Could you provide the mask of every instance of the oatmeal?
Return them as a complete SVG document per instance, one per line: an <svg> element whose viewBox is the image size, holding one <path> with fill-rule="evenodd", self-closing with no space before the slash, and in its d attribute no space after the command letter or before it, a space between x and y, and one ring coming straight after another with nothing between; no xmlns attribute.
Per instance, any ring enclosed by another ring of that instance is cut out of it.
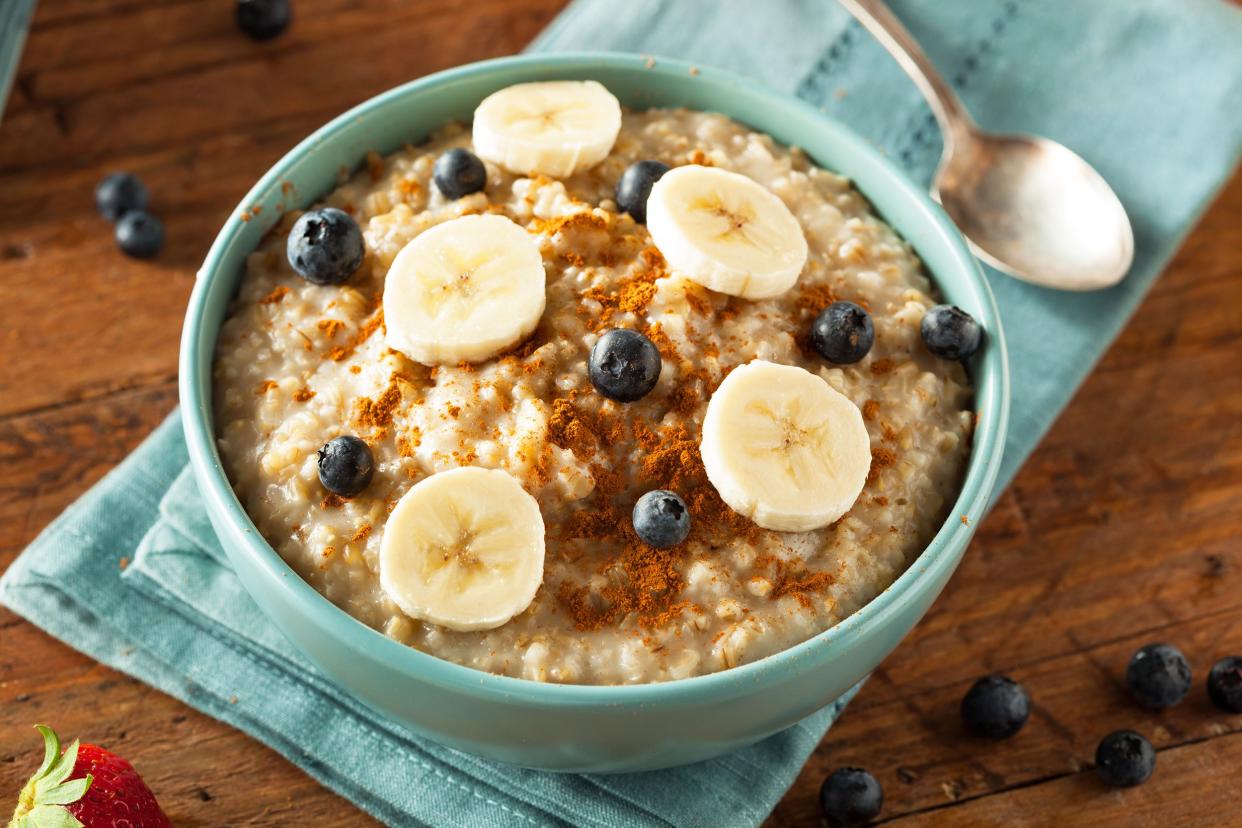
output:
<svg viewBox="0 0 1242 828"><path fill-rule="evenodd" d="M489 161L484 189L450 200L433 181L435 161L453 147L475 150L468 127L448 125L423 144L369 160L321 202L352 217L362 230L362 265L342 284L315 284L295 274L286 256L286 238L298 215L286 215L252 255L217 346L213 389L219 448L234 489L265 538L303 578L353 617L412 647L479 670L542 681L605 684L663 681L717 671L772 655L837 623L878 594L909 566L944 520L965 468L972 430L971 387L961 364L930 355L920 338L920 322L937 300L913 252L843 178L813 165L804 155L721 115L685 110L623 111L615 143L600 161L557 177L517 174ZM536 502L543 521L542 574L530 604L488 629L456 629L405 613L380 583L381 551L390 514L411 488L439 473L469 465L508 472ZM714 393L735 368L756 361L805 369L857 408L865 454L858 484L827 525L792 532L765 528L711 481L704 465L704 420ZM523 229L543 260L545 308L512 307L532 323L500 319L503 353L430 366L411 359L385 325L385 284L400 252L423 232L463 216L501 216ZM628 167L653 158L674 169L690 166L736 172L775 194L805 236L805 261L770 277L797 281L772 295L745 298L708 289L673 266L645 227L617 207L613 189ZM608 397L593 385L587 360L603 332L619 328L641 333L659 354L649 390L630 402ZM810 341L812 321L838 300L857 303L874 325L874 343L860 360L843 365L827 361ZM374 462L360 492L346 497L324 488L317 467L320 447L342 435L362 438ZM630 516L636 500L655 489L675 493L688 514L689 533L672 545L654 547L636 532Z"/></svg>

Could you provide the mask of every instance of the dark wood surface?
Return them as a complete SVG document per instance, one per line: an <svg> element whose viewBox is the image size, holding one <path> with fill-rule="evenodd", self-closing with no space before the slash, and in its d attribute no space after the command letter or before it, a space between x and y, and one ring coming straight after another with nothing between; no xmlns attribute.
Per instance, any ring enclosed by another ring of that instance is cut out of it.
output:
<svg viewBox="0 0 1242 828"><path fill-rule="evenodd" d="M770 828L818 825L817 784L843 763L868 767L886 787L885 819L904 824L1242 825L1234 793L1242 760L1242 717L1219 714L1207 703L1201 682L1214 658L1242 651L1242 320L1242 176L1235 177L987 521L947 591L830 732L769 821ZM310 130L347 107L399 82L459 63L517 51L553 17L562 0L407 2L399 0L297 0L297 21L286 37L258 45L237 34L226 0L41 0L0 134L0 469L0 569L5 568L40 529L135 446L175 404L175 361L182 310L199 260L230 209L268 166ZM178 826L364 826L372 821L264 746L150 688L88 660L0 608L0 810L7 814L17 789L39 760L34 721L110 746L137 764ZM91 202L95 181L115 168L128 168L146 179L170 239L160 259L144 264L121 257ZM996 745L966 737L958 724L957 703L973 678L1001 670L1026 683L1036 702L1031 723L1017 738ZM1196 687L1187 702L1163 715L1143 712L1125 700L1120 677L1131 651L1154 639L1182 646L1196 669ZM1152 782L1124 793L1104 790L1089 770L1098 738L1119 726L1142 730L1160 750Z"/></svg>

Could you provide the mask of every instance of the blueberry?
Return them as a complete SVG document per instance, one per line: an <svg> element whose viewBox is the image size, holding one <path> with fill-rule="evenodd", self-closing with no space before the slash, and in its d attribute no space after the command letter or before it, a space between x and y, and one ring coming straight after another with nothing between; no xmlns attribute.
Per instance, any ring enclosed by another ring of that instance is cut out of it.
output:
<svg viewBox="0 0 1242 828"><path fill-rule="evenodd" d="M589 360L589 376L594 387L605 396L621 402L630 402L640 399L652 390L658 381L662 364L659 351L649 338L638 332L627 329L611 329L602 335L592 349Z"/></svg>
<svg viewBox="0 0 1242 828"><path fill-rule="evenodd" d="M363 238L359 226L350 215L336 208L321 208L308 211L299 218L290 232L287 241L287 258L292 268L304 279L317 285L335 285L345 282L361 265L364 254Z"/></svg>
<svg viewBox="0 0 1242 828"><path fill-rule="evenodd" d="M291 22L292 12L290 0L237 0L236 9L236 21L239 28L246 34L256 40L268 40L281 34Z"/></svg>
<svg viewBox="0 0 1242 828"><path fill-rule="evenodd" d="M97 209L107 219L114 222L121 218L126 212L145 209L148 203L148 192L144 184L135 176L127 172L117 172L106 177L96 186L95 197Z"/></svg>
<svg viewBox="0 0 1242 828"><path fill-rule="evenodd" d="M367 444L358 437L347 435L332 439L318 451L318 474L322 485L332 493L345 497L352 497L363 491L370 482L373 474L373 460L371 451Z"/></svg>
<svg viewBox="0 0 1242 828"><path fill-rule="evenodd" d="M1139 733L1128 730L1121 730L1108 734L1098 745L1095 758L1097 774L1104 783L1111 787L1130 787L1138 785L1149 779L1155 767L1156 755L1151 743Z"/></svg>
<svg viewBox="0 0 1242 828"><path fill-rule="evenodd" d="M633 164L624 171L615 187L615 199L620 210L629 213L637 223L646 223L647 201L653 186L670 168L661 162L654 160L643 160Z"/></svg>
<svg viewBox="0 0 1242 828"><path fill-rule="evenodd" d="M1024 687L1004 675L992 675L977 680L962 700L961 713L964 723L975 734L997 739L1010 737L1020 731L1028 720L1030 711L1030 699Z"/></svg>
<svg viewBox="0 0 1242 828"><path fill-rule="evenodd" d="M636 502L632 512L632 520L634 528L640 539L652 547L663 548L675 546L685 540L690 530L690 514L684 501L676 493L666 490L653 490L642 495Z"/></svg>
<svg viewBox="0 0 1242 828"><path fill-rule="evenodd" d="M1242 713L1242 657L1232 656L1221 659L1213 666L1209 674L1207 686L1210 699L1216 706L1225 711L1233 713Z"/></svg>
<svg viewBox="0 0 1242 828"><path fill-rule="evenodd" d="M1126 685L1132 695L1142 706L1153 709L1163 709L1179 704L1190 690L1192 682L1191 669L1185 657L1177 648L1167 644L1154 643L1143 647L1132 656L1126 671Z"/></svg>
<svg viewBox="0 0 1242 828"><path fill-rule="evenodd" d="M982 329L973 317L954 305L938 305L927 311L922 320L921 327L922 338L928 350L933 354L944 359L959 360L968 358L978 350L982 340Z"/></svg>
<svg viewBox="0 0 1242 828"><path fill-rule="evenodd" d="M851 364L857 362L867 355L874 343L874 327L868 312L855 303L839 300L821 311L812 324L811 333L812 343L820 355L830 362L838 364Z"/></svg>
<svg viewBox="0 0 1242 828"><path fill-rule="evenodd" d="M487 173L483 162L474 154L463 148L453 148L440 155L434 164L433 179L437 187L446 198L455 199L483 190L487 182Z"/></svg>
<svg viewBox="0 0 1242 828"><path fill-rule="evenodd" d="M826 778L820 789L820 802L825 816L831 826L854 826L866 824L878 816L883 806L883 790L873 775L863 769L851 767L841 767Z"/></svg>
<svg viewBox="0 0 1242 828"><path fill-rule="evenodd" d="M159 219L141 210L132 210L125 213L116 223L114 233L115 239L122 252L132 257L147 259L156 256L164 244L164 229Z"/></svg>

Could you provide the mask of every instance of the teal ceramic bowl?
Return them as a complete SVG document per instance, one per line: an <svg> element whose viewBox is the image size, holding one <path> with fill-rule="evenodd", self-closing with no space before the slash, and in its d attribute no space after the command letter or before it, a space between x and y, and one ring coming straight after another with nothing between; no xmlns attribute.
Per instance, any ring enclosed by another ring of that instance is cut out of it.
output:
<svg viewBox="0 0 1242 828"><path fill-rule="evenodd" d="M275 625L340 688L413 733L459 749L516 765L564 771L614 772L652 769L688 763L727 753L785 728L835 700L879 664L923 615L955 569L988 502L1000 462L1008 411L1008 379L1004 339L994 298L966 243L938 205L863 140L812 107L730 74L661 58L649 69L645 58L620 53L514 57L474 64L426 77L377 96L325 125L284 157L259 181L223 227L205 261L187 311L180 358L180 397L189 452L208 513L238 576ZM469 120L477 103L492 91L514 83L550 79L598 79L630 107L677 106L721 112L808 152L820 165L850 177L880 213L916 250L947 300L969 310L987 329L987 343L970 365L977 389L978 424L968 474L948 519L914 565L875 600L834 628L776 655L717 674L658 684L627 686L573 686L544 684L478 672L406 647L353 619L306 584L261 537L229 485L213 437L211 363L218 330L243 272L244 260L268 228L259 218L243 221L243 211L267 219L284 207L305 207L335 186L339 169L358 167L368 150L386 153L418 140L446 120Z"/></svg>

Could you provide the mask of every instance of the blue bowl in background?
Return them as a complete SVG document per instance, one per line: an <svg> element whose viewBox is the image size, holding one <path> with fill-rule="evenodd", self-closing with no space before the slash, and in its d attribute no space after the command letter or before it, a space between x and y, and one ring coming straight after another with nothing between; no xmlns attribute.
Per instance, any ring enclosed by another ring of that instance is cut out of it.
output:
<svg viewBox="0 0 1242 828"><path fill-rule="evenodd" d="M604 772L647 770L709 759L776 733L833 701L879 665L924 614L958 564L988 503L1001 459L1009 407L1006 349L997 308L984 276L959 232L926 193L847 128L808 105L735 75L673 60L622 54L525 55L472 64L423 78L375 97L325 125L285 156L252 189L221 229L198 276L185 319L180 358L180 399L189 454L209 516L238 577L275 625L340 688L413 733L471 753L514 764L561 771ZM986 344L970 363L978 422L965 481L945 523L914 564L879 596L840 624L783 652L723 672L663 683L620 686L553 685L478 672L397 643L349 616L304 582L260 535L230 486L215 445L212 405L212 361L217 335L250 254L283 209L304 208L336 187L340 168L355 169L370 149L385 154L422 139L448 120L468 121L480 99L512 83L555 79L598 79L629 107L677 106L721 112L806 152L817 164L847 176L919 255L946 300L969 311L987 330Z"/></svg>

